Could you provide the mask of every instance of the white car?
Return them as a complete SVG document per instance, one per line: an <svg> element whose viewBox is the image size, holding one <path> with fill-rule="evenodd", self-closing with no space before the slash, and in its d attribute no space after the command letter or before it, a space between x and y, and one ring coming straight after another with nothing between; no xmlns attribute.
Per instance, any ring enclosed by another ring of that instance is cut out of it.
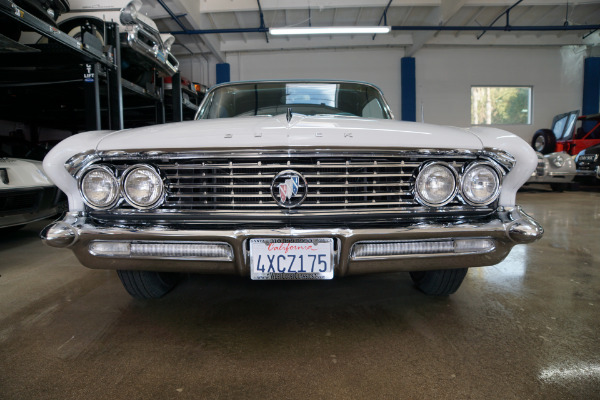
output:
<svg viewBox="0 0 600 400"><path fill-rule="evenodd" d="M74 37L81 35L81 26L87 23L95 26L98 38L104 42L104 22L116 22L119 26L123 56L126 60L122 67L124 77L136 81L135 74L129 73L128 68L134 68L139 75L143 65L150 65L157 68L166 76L170 76L177 72L179 65L177 60L170 52L171 46L176 39L170 34L160 34L156 25L153 20L147 17L140 12L142 5L141 0L96 0L92 2L84 0L70 0L71 11L60 16L57 21L60 29ZM138 64L142 64L139 68L135 69Z"/></svg>
<svg viewBox="0 0 600 400"><path fill-rule="evenodd" d="M70 210L61 220L45 228L41 236L48 245L72 249L82 264L90 268L115 269L130 295L140 298L160 297L174 287L178 272L237 274L257 280L282 279L327 279L354 274L407 271L422 292L445 296L457 290L470 267L493 265L504 259L515 244L532 242L540 238L544 230L515 203L516 192L537 167L534 150L520 138L502 130L481 127L465 129L395 121L379 89L367 83L339 81L259 81L222 84L210 89L200 107L196 120L114 132L89 132L76 135L59 143L43 161L46 172L68 196Z"/></svg>
<svg viewBox="0 0 600 400"><path fill-rule="evenodd" d="M56 215L59 211L61 193L56 187L43 172L42 162L38 161L14 158L0 158L0 231L10 228L17 229L29 223Z"/></svg>
<svg viewBox="0 0 600 400"><path fill-rule="evenodd" d="M553 191L562 191L568 188L574 179L577 173L576 166L572 156L565 152L556 152L548 154L544 154L536 152L538 163L536 170L532 174L527 183L536 183L549 184Z"/></svg>

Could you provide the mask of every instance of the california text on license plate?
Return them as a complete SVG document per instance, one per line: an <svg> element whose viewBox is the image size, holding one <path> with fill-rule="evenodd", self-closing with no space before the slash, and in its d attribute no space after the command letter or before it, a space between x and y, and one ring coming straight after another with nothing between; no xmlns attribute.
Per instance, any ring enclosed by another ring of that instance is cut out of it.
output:
<svg viewBox="0 0 600 400"><path fill-rule="evenodd" d="M320 280L333 278L334 261L333 238L317 238L315 239L250 239L251 280Z"/></svg>

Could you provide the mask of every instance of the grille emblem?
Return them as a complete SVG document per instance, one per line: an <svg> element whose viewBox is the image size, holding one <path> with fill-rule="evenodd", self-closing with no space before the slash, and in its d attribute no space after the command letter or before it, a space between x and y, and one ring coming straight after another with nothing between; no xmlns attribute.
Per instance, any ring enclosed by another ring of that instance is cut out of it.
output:
<svg viewBox="0 0 600 400"><path fill-rule="evenodd" d="M287 208L293 208L301 204L305 199L307 195L307 184L305 179L302 174L292 170L284 170L275 176L271 184L271 195L278 205Z"/></svg>

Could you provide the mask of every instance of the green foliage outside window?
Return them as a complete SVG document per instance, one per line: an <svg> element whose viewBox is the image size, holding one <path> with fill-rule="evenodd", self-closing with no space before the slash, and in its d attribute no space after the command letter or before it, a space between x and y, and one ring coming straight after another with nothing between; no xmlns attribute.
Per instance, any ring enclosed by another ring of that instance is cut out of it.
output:
<svg viewBox="0 0 600 400"><path fill-rule="evenodd" d="M482 87L478 86L471 88L471 124L476 125L515 124L530 124L531 87Z"/></svg>

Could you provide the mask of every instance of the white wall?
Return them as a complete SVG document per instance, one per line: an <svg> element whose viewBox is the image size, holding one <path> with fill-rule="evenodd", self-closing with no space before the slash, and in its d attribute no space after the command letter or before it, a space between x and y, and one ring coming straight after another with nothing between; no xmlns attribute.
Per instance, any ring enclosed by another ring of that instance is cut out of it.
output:
<svg viewBox="0 0 600 400"><path fill-rule="evenodd" d="M379 86L383 91L397 119L400 115L400 61L403 55L403 49L397 49L372 50L366 49L337 51L325 50L272 52L256 53L236 53L227 55L227 61L231 66L231 80L278 79L336 79L365 81Z"/></svg>
<svg viewBox="0 0 600 400"><path fill-rule="evenodd" d="M531 125L502 125L497 127L513 132L529 142L536 129L550 127L554 115L568 111L581 108L583 81L583 60L586 53L578 48L563 48L553 47L525 48L472 47L468 48L424 48L416 54L417 107L420 121L420 107L423 102L426 122L459 126L468 126L470 122L470 91L472 85L524 85L533 87L533 109Z"/></svg>
<svg viewBox="0 0 600 400"><path fill-rule="evenodd" d="M421 119L421 102L424 106L425 122L458 126L470 126L470 89L472 85L529 85L533 87L533 112L531 125L510 125L498 126L517 134L529 142L535 130L550 126L553 116L559 113L581 108L583 80L583 60L586 52L580 48L541 47L537 48L515 47L440 47L424 48L416 53L417 120ZM382 89L396 117L400 119L400 64L403 53L402 48L379 48L373 49L290 51L255 53L227 53L227 61L231 66L231 80L310 78L359 80L373 83ZM192 64L182 62L182 73L186 74L186 68L202 68L196 61ZM214 63L208 66L210 70L208 87L215 83Z"/></svg>
<svg viewBox="0 0 600 400"><path fill-rule="evenodd" d="M179 68L182 76L194 82L197 82L205 85L210 86L216 82L216 63L208 57L208 59L201 56L193 56L178 56Z"/></svg>

